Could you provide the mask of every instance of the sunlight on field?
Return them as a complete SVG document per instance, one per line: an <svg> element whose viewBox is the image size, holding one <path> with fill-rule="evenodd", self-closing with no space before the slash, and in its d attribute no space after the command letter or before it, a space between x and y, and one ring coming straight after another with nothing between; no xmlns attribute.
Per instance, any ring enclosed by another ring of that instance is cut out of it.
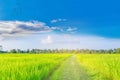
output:
<svg viewBox="0 0 120 80"><path fill-rule="evenodd" d="M55 67L59 67L57 66L65 59L71 55L68 54L0 54L0 80L41 80L47 78L49 78L47 77L51 74L50 73L54 71Z"/></svg>
<svg viewBox="0 0 120 80"><path fill-rule="evenodd" d="M89 80L119 80L120 78L120 58L119 59L120 55L118 54L73 54L75 55L71 54L0 54L0 80L47 80L51 79L51 76L55 76L56 74L58 79L58 80L62 78L63 78L63 76L59 76L64 74L65 79L69 78L70 74L71 74L76 71L76 73L74 73L77 77L74 78L79 78L80 76L84 77L82 73L80 72L83 71L85 75L86 73L87 78L89 78ZM72 68L70 68L70 65L72 65L72 63L75 63L75 66L72 66ZM57 75L58 74L54 72L59 71L60 71L59 75ZM68 70L69 74L66 72L63 71ZM78 67L76 66L77 64L81 66ZM62 67L61 65L65 65L65 68L64 66ZM77 59L79 61L74 61ZM66 62L68 61L69 63ZM78 70L73 70L76 69ZM54 80L56 80L55 78Z"/></svg>
<svg viewBox="0 0 120 80"><path fill-rule="evenodd" d="M81 66L83 66L86 70L91 79L89 80L119 80L120 78L120 73L119 75L120 71L120 68L119 70L120 66L120 55L118 54L79 54L81 55L77 55L79 61Z"/></svg>

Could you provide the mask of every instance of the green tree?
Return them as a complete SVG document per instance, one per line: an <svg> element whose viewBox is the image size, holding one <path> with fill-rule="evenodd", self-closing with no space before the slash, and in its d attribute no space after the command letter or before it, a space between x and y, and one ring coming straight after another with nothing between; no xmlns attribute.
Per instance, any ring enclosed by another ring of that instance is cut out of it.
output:
<svg viewBox="0 0 120 80"><path fill-rule="evenodd" d="M17 50L16 49L12 49L11 51L10 49L10 53L17 53Z"/></svg>

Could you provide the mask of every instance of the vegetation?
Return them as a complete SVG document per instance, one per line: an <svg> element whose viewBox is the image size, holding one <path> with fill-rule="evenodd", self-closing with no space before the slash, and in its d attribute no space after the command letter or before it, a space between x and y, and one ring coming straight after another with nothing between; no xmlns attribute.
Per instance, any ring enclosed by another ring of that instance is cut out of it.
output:
<svg viewBox="0 0 120 80"><path fill-rule="evenodd" d="M99 49L101 50L96 50L92 49L94 50L86 49L30 49L32 50L29 49L25 50L17 49L13 49L9 51L4 51L0 50L0 53L29 53L33 54L34 52L34 54L39 53L74 53L78 54L79 53L83 53L96 54L96 53L99 54L101 53L104 54L102 53L107 54L119 54L120 52L120 48L116 48L118 49L111 49L107 50Z"/></svg>
<svg viewBox="0 0 120 80"><path fill-rule="evenodd" d="M0 54L0 80L119 80L120 78L120 57L120 48L115 49L103 50L98 50L80 49L73 49L75 50L67 49L43 49L45 50L39 49L34 49L30 50L30 49L27 50L13 49L9 51L2 51L2 47L0 50L0 53L7 53L5 54ZM65 54L68 53L70 54Z"/></svg>
<svg viewBox="0 0 120 80"><path fill-rule="evenodd" d="M119 80L120 78L120 73L119 75L120 71L120 68L119 70L120 66L120 55L118 54L79 54L81 55L77 55L80 65L86 69L86 71L88 74L90 78L90 80Z"/></svg>
<svg viewBox="0 0 120 80"><path fill-rule="evenodd" d="M75 55L70 57L65 61L63 62L59 69L54 72L54 73L50 78L50 80L89 80L89 78L84 69L80 66L78 61L77 60L76 56Z"/></svg>
<svg viewBox="0 0 120 80"><path fill-rule="evenodd" d="M62 55L58 54L0 54L0 80L43 80L49 77L52 72L54 72L55 69L59 66L61 62L65 60L65 59L71 55L67 54L60 54Z"/></svg>
<svg viewBox="0 0 120 80"><path fill-rule="evenodd" d="M71 54L73 55L69 54L14 54L10 53L12 54L0 54L0 80L57 80L55 79L60 80L119 80L120 78L120 57L119 59L120 55L118 54Z"/></svg>

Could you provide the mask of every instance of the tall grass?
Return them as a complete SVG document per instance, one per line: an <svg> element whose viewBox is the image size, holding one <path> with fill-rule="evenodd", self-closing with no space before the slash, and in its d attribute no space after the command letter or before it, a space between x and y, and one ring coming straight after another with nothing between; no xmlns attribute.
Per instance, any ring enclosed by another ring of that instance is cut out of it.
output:
<svg viewBox="0 0 120 80"><path fill-rule="evenodd" d="M69 56L68 54L0 54L0 80L43 80L47 78L50 74L53 70L54 72L55 66L56 68L58 64L59 65L63 60Z"/></svg>
<svg viewBox="0 0 120 80"><path fill-rule="evenodd" d="M82 65L85 69L86 67L86 70L89 75L91 79L89 80L120 80L120 55L118 54L79 54L81 55L77 55L78 59L80 63L80 65Z"/></svg>

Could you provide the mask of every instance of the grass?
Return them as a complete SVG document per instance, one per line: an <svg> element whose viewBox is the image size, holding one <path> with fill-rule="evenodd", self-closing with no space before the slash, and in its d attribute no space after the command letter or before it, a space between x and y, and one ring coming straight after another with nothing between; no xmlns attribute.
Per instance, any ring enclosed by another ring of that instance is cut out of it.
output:
<svg viewBox="0 0 120 80"><path fill-rule="evenodd" d="M0 80L44 80L49 77L50 73L53 72L56 67L63 61L68 57L71 55L68 54L0 54Z"/></svg>
<svg viewBox="0 0 120 80"><path fill-rule="evenodd" d="M57 69L51 77L50 80L89 80L89 78L83 68L81 67L80 66L76 58L76 56L72 56L70 57L66 60L65 60L58 70Z"/></svg>
<svg viewBox="0 0 120 80"><path fill-rule="evenodd" d="M120 80L120 73L119 75L120 71L120 55L118 54L79 54L81 55L77 55L80 65L84 67L90 78L90 80Z"/></svg>
<svg viewBox="0 0 120 80"><path fill-rule="evenodd" d="M0 80L120 80L120 59L120 54L79 54L71 56L71 54L0 54Z"/></svg>

